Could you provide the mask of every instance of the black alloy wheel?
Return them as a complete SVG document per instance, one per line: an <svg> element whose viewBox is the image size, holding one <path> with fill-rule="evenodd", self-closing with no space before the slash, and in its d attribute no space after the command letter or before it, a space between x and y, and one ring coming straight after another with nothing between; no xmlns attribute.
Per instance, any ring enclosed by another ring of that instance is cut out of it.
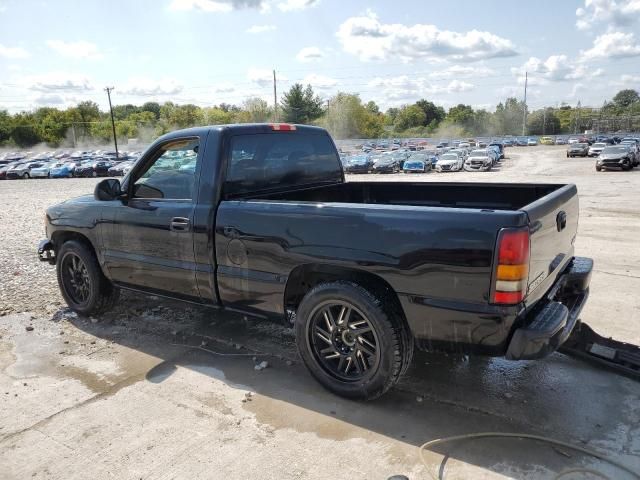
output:
<svg viewBox="0 0 640 480"><path fill-rule="evenodd" d="M328 374L344 382L359 382L371 372L375 372L380 362L380 354L378 337L370 322L362 312L351 303L344 301L328 301L316 307L309 324L307 341L316 360Z"/></svg>
<svg viewBox="0 0 640 480"><path fill-rule="evenodd" d="M75 304L83 304L87 302L91 294L93 286L91 280L88 269L83 260L79 256L72 252L67 252L61 260L61 265L62 271L61 275L63 287L66 293L72 300Z"/></svg>

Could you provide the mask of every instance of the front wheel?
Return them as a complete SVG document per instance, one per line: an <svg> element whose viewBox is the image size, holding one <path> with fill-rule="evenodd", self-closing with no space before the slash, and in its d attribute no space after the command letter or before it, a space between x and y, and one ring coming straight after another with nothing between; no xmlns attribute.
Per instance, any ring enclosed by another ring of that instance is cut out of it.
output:
<svg viewBox="0 0 640 480"><path fill-rule="evenodd" d="M30 179L30 177L29 173L24 173L22 176L23 179Z"/></svg>
<svg viewBox="0 0 640 480"><path fill-rule="evenodd" d="M596 168L596 171L600 172L602 169L600 166L596 165L595 170Z"/></svg>
<svg viewBox="0 0 640 480"><path fill-rule="evenodd" d="M398 313L384 310L381 301L368 290L355 283L339 281L320 284L307 293L300 305L296 315L296 342L299 353L310 372L323 387L337 395L352 399L369 400L381 396L395 384L410 362L414 345L404 327Z"/></svg>
<svg viewBox="0 0 640 480"><path fill-rule="evenodd" d="M93 250L80 241L71 240L64 243L56 253L56 267L58 283L63 297L70 308L76 312L86 316L100 313L109 309L115 304L119 295L119 291L103 274Z"/></svg>

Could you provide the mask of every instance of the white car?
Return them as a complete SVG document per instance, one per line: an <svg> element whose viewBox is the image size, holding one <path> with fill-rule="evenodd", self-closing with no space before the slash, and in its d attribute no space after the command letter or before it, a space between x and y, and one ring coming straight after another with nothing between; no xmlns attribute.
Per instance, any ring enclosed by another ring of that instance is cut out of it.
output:
<svg viewBox="0 0 640 480"><path fill-rule="evenodd" d="M46 163L39 167L33 168L30 170L30 174L31 178L49 178L50 173L50 169L59 164L55 162L50 163Z"/></svg>
<svg viewBox="0 0 640 480"><path fill-rule="evenodd" d="M453 171L458 171L462 170L464 163L463 159L459 154L455 153L446 153L441 155L436 164L436 172Z"/></svg>
<svg viewBox="0 0 640 480"><path fill-rule="evenodd" d="M494 162L494 158L490 154L490 150L474 150L467 159L464 164L464 171L489 171L492 167Z"/></svg>
<svg viewBox="0 0 640 480"><path fill-rule="evenodd" d="M589 147L588 154L590 157L594 157L599 156L603 149L608 146L606 143L602 143L598 142L593 144Z"/></svg>
<svg viewBox="0 0 640 480"><path fill-rule="evenodd" d="M571 137L570 139L569 137L568 143L569 145L574 144L580 143L580 141L579 139L575 137Z"/></svg>
<svg viewBox="0 0 640 480"><path fill-rule="evenodd" d="M527 145L530 146L537 146L538 144L537 140L534 138L529 138L527 141Z"/></svg>
<svg viewBox="0 0 640 480"><path fill-rule="evenodd" d="M466 159L469 153L466 149L458 148L454 149L453 149L446 153L455 153L462 157L463 161Z"/></svg>

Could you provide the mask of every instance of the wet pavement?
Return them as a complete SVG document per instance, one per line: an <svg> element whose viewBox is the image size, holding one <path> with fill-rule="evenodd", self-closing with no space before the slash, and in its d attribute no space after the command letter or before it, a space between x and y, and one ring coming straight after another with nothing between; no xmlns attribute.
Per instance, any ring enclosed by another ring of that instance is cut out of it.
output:
<svg viewBox="0 0 640 480"><path fill-rule="evenodd" d="M172 304L154 314L147 298L130 295L124 307L93 321L62 310L52 320L23 314L0 317L1 342L14 345L11 350L2 348L0 386L4 407L0 413L0 471L8 472L8 478L85 478L90 471L92 478L279 478L387 478L397 473L413 478L430 478L419 458L418 447L428 440L467 433L494 431L544 435L604 453L640 471L640 383L600 370L557 353L542 362L509 362L502 360L419 354L398 387L377 401L366 403L345 401L322 390L297 360L288 329L278 325L197 308L181 319L170 320ZM488 439L442 446L427 454L431 473L447 472L446 478L553 478L556 473L574 466L592 466L616 479L633 478L602 462L575 452L526 440ZM255 371L254 364L268 360L268 369Z"/></svg>

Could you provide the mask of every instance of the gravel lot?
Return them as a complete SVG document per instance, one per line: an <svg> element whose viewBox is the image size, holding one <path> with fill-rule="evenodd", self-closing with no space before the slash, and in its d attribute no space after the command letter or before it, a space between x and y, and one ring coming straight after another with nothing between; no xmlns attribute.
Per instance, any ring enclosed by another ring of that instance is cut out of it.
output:
<svg viewBox="0 0 640 480"><path fill-rule="evenodd" d="M413 479L429 477L418 455L418 447L427 440L470 432L499 431L545 435L599 451L640 471L640 384L557 353L537 362L509 362L501 359L463 358L418 354L403 381L382 399L364 404L342 400L321 390L297 360L291 332L283 327L141 295L126 294L114 311L94 319L80 318L64 308L52 267L36 260L35 247L44 234L42 218L45 207L71 197L92 192L95 179L1 181L0 320L0 475L3 479L220 478L385 478L398 473ZM640 344L640 251L635 244L640 232L640 171L596 173L593 159L565 159L563 147L510 148L497 171L415 175L358 175L349 181L576 182L582 207L576 253L596 259L590 299L582 317L600 333ZM599 460L525 441L490 440L440 449L427 456L432 473L443 467L447 478L554 478L557 472L580 465L595 468L616 479L630 478ZM266 371L254 371L255 362L269 361ZM212 355L198 348L242 356Z"/></svg>

